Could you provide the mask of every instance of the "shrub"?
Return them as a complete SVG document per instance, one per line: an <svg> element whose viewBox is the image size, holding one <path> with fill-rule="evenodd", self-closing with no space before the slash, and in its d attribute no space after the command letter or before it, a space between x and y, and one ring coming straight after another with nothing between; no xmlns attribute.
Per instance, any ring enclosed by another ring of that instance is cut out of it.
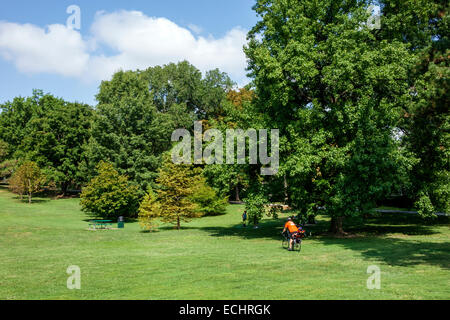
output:
<svg viewBox="0 0 450 320"><path fill-rule="evenodd" d="M205 179L201 178L195 190L193 195L191 197L192 201L198 205L198 210L202 216L213 216L225 214L228 201L226 197L222 198L219 197L214 189L207 184Z"/></svg>
<svg viewBox="0 0 450 320"><path fill-rule="evenodd" d="M250 193L246 199L245 200L245 205L248 216L249 221L253 223L255 227L262 218L265 212L265 205L267 204L267 200L262 194L256 193Z"/></svg>
<svg viewBox="0 0 450 320"><path fill-rule="evenodd" d="M104 218L116 218L120 216L129 217L135 217L137 212L138 204L138 190L136 186L130 185L127 177L121 175L114 169L112 164L102 161L97 166L98 175L94 177L82 191L80 203L83 211L92 215Z"/></svg>

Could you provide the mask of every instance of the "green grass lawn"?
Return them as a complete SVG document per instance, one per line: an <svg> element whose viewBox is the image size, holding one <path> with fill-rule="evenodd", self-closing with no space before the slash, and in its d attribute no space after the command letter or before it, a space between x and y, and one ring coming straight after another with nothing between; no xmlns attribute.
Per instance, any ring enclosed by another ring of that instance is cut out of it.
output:
<svg viewBox="0 0 450 320"><path fill-rule="evenodd" d="M227 215L198 219L184 225L181 231L174 230L168 225L163 225L157 233L141 233L137 223L127 223L124 230L88 231L87 217L80 211L78 199L51 200L42 198L31 205L23 203L4 189L0 189L0 299L289 299L450 299L450 233L448 218L442 218L432 225L426 225L413 215L380 215L367 221L364 225L350 221L346 228L353 236L340 239L328 237L322 233L327 224L326 217L319 217L318 225L308 229L314 236L304 241L301 253L289 252L281 248L280 233L284 220L264 219L258 229L244 228L240 225L242 206L230 206ZM66 286L67 277L66 270L71 264L81 267L81 290L69 290ZM370 290L366 288L367 268L372 264L381 268L381 290Z"/></svg>

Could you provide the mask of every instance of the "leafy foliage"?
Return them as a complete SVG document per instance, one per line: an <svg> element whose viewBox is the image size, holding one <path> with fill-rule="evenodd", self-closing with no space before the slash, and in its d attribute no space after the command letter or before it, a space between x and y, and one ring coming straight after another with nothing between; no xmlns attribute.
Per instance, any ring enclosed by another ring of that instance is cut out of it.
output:
<svg viewBox="0 0 450 320"><path fill-rule="evenodd" d="M415 56L414 64L410 67L409 80L411 95L411 101L404 110L400 125L403 135L402 142L406 149L410 151L417 160L411 171L409 184L405 186L406 191L412 199L416 201L415 206L426 216L432 215L437 211L450 212L450 192L449 155L450 146L449 79L450 72L449 63L449 31L448 2L418 0L411 3L396 3L392 1L383 1L386 25L385 36L389 38L393 37L410 44L410 54Z"/></svg>
<svg viewBox="0 0 450 320"><path fill-rule="evenodd" d="M143 190L147 190L148 186L155 186L155 180L162 162L162 154L172 148L171 135L174 130L180 128L192 128L195 119L202 119L221 113L222 103L226 98L226 88L232 86L228 76L216 70L208 72L203 80L200 71L187 62L181 62L177 64L171 64L161 67L159 66L142 71L117 72L110 81L103 81L97 98L99 102L97 115L93 124L92 139L89 145L89 155L90 163L87 167L91 167L102 159L107 159L112 162L121 174L125 174Z"/></svg>
<svg viewBox="0 0 450 320"><path fill-rule="evenodd" d="M85 181L85 177L80 170L82 162L86 161L86 156L84 147L90 136L90 126L93 110L87 105L76 103L68 103L49 94L44 95L42 91L35 90L32 97L26 98L16 98L11 102L2 106L2 112L0 116L0 137L7 142L7 154L17 159L28 159L36 162L45 173L48 179L56 183L64 193L70 185L78 185Z"/></svg>
<svg viewBox="0 0 450 320"><path fill-rule="evenodd" d="M80 203L83 211L92 215L104 218L116 218L120 216L128 217L132 217L136 216L138 207L138 202L137 187L130 185L127 177L119 174L114 168L112 164L102 161L97 166L98 175L94 177L82 191Z"/></svg>
<svg viewBox="0 0 450 320"><path fill-rule="evenodd" d="M40 191L45 181L45 175L41 171L37 164L31 161L26 161L20 166L10 179L9 183L9 187L11 191L20 195L21 199L25 193L28 197L28 202L31 203L33 194Z"/></svg>
<svg viewBox="0 0 450 320"><path fill-rule="evenodd" d="M14 160L6 160L1 163L0 164L0 179L4 179L6 180L11 177L14 172L15 172L17 167L18 161L13 159Z"/></svg>
<svg viewBox="0 0 450 320"><path fill-rule="evenodd" d="M201 214L198 205L194 203L191 197L198 188L197 186L200 178L199 171L188 165L180 165L174 164L169 156L165 156L164 162L159 172L157 183L160 188L157 190L162 212L161 215L164 222L174 223L179 231L181 227L181 222L188 222L193 218L201 217Z"/></svg>
<svg viewBox="0 0 450 320"><path fill-rule="evenodd" d="M280 174L286 174L290 201L293 206L312 213L322 207L333 217L358 215L374 206L375 202L390 193L398 183L398 171L409 164L403 157L393 136L401 111L408 101L409 89L407 82L408 66L413 62L405 44L396 40L386 41L377 39L377 31L369 29L365 24L368 18L366 2L326 0L301 2L286 0L259 0L254 8L261 19L249 34L250 42L245 51L249 60L249 66L256 88L256 105L267 117L267 126L280 128L282 160Z"/></svg>
<svg viewBox="0 0 450 320"><path fill-rule="evenodd" d="M139 218L139 223L142 228L147 231L152 231L158 226L156 220L161 217L161 206L157 199L157 196L151 188L150 188L140 204L138 216Z"/></svg>
<svg viewBox="0 0 450 320"><path fill-rule="evenodd" d="M205 178L201 176L191 197L191 200L198 205L198 210L202 216L212 216L221 215L226 213L226 208L228 204L227 197L219 197L214 189L208 185Z"/></svg>
<svg viewBox="0 0 450 320"><path fill-rule="evenodd" d="M265 207L267 204L267 199L260 193L250 193L245 200L245 206L247 213L249 222L253 223L256 227L264 215L266 211Z"/></svg>
<svg viewBox="0 0 450 320"><path fill-rule="evenodd" d="M0 162L1 162L6 159L6 157L8 154L8 145L5 141L1 140L0 141Z"/></svg>

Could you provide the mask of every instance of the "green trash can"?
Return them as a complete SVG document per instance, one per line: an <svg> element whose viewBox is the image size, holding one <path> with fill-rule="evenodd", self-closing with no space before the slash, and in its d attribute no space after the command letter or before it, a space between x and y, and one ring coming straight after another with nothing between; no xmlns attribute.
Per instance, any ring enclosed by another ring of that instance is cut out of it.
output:
<svg viewBox="0 0 450 320"><path fill-rule="evenodd" d="M124 223L123 216L120 216L118 219L118 227L119 229L124 228Z"/></svg>

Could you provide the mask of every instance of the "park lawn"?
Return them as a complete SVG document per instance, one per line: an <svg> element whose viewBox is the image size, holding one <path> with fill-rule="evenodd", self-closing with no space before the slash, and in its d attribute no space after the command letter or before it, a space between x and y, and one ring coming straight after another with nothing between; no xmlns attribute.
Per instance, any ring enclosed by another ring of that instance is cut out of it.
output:
<svg viewBox="0 0 450 320"><path fill-rule="evenodd" d="M242 206L237 205L229 206L227 215L198 219L184 225L180 232L167 225L162 225L159 232L141 233L138 223L127 223L123 230L88 231L88 217L81 212L78 199L53 200L41 198L31 205L21 202L5 189L0 189L0 299L222 299L450 299L450 231L448 219L444 217L432 225L425 225L415 216L385 215L370 219L365 225L355 223L346 225L352 237L337 239L326 236L323 232L327 225L327 217L319 217L318 225L307 229L313 232L313 236L304 241L301 253L289 252L281 248L280 232L284 220L263 219L259 229L245 228L240 225ZM71 264L81 267L81 290L69 290L66 286L67 277L66 270ZM381 270L381 290L367 290L367 267L376 264Z"/></svg>

